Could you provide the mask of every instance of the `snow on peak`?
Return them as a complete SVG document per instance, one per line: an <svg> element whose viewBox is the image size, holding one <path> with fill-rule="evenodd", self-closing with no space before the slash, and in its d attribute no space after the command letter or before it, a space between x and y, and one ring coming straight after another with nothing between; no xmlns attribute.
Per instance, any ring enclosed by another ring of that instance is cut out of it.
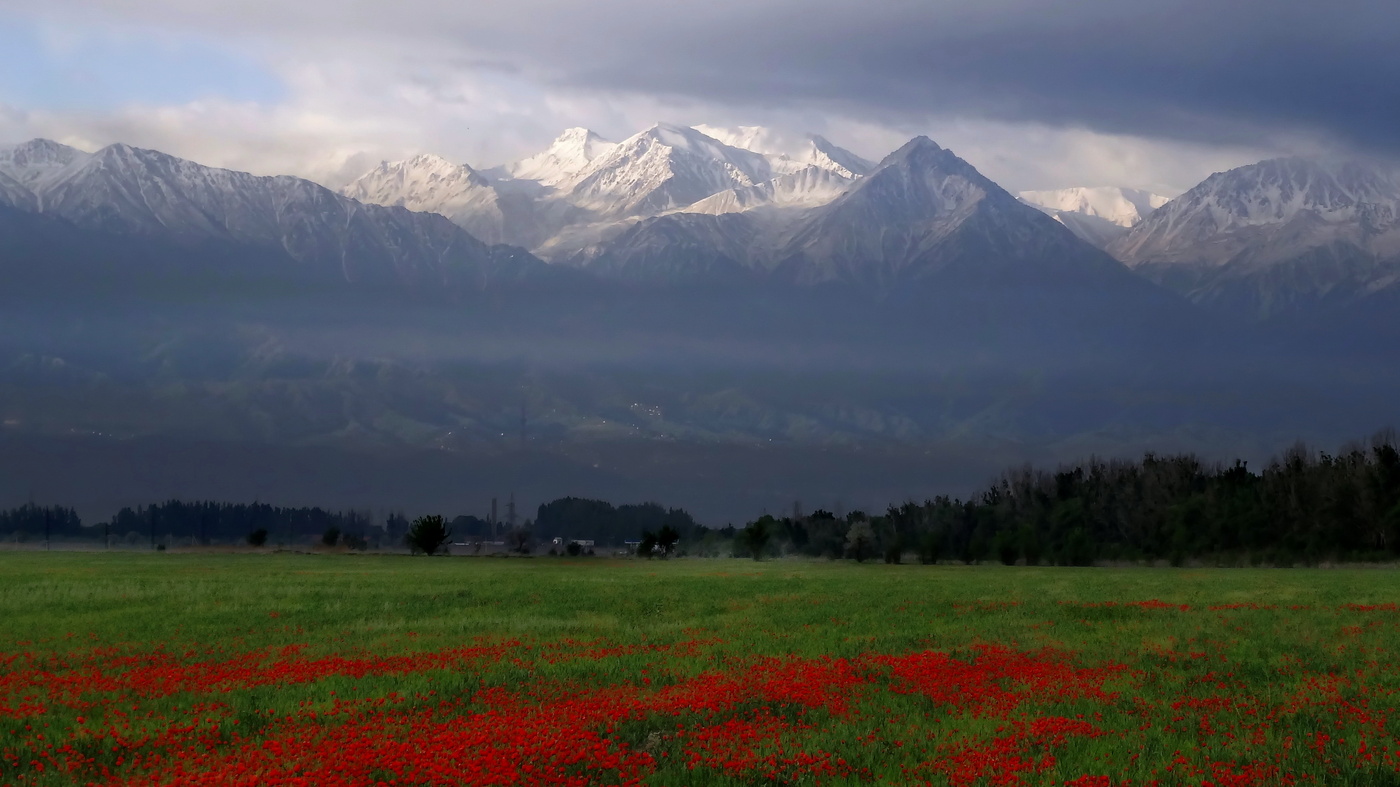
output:
<svg viewBox="0 0 1400 787"><path fill-rule="evenodd" d="M19 183L31 188L39 186L65 167L90 155L75 148L45 139L40 138L7 148L0 148L0 171Z"/></svg>
<svg viewBox="0 0 1400 787"><path fill-rule="evenodd" d="M575 127L565 130L546 150L503 168L512 178L537 181L546 186L557 187L571 180L585 169L593 161L611 151L615 145L588 129Z"/></svg>
<svg viewBox="0 0 1400 787"><path fill-rule="evenodd" d="M1288 158L1271 160L1215 174L1160 209L1133 229L1132 233L1115 247L1117 255L1131 263L1159 261L1224 264L1247 250L1254 260L1283 259L1306 249L1343 241L1385 256L1400 253L1400 169L1375 163Z"/></svg>
<svg viewBox="0 0 1400 787"><path fill-rule="evenodd" d="M501 204L501 197L487 178L469 166L455 163L435 154L421 154L404 161L381 163L378 167L347 185L342 191L342 195L361 202L443 215L488 244L508 241L511 230Z"/></svg>
<svg viewBox="0 0 1400 787"><path fill-rule="evenodd" d="M615 145L608 153L591 162L572 185L568 197L575 205L605 216L652 215L686 206L725 190L755 185L773 178L772 167L763 155L731 146L692 128L659 123Z"/></svg>
<svg viewBox="0 0 1400 787"><path fill-rule="evenodd" d="M873 170L873 164L816 134L792 134L761 126L741 126L729 128L699 125L693 128L730 146L762 154L768 158L776 174L793 174L814 165L846 178L858 178Z"/></svg>
<svg viewBox="0 0 1400 787"><path fill-rule="evenodd" d="M438 212L437 206L457 198L461 193L489 187L488 180L469 166L454 163L434 154L421 154L406 160L395 162L382 162L378 167L347 185L342 191L343 195L362 202Z"/></svg>
<svg viewBox="0 0 1400 787"><path fill-rule="evenodd" d="M1062 212L1079 214L1105 220L1115 225L1126 228L1131 227L1168 202L1169 198L1143 190L1117 187L1075 187L1055 190L1025 191L1017 195L1025 201L1055 217Z"/></svg>

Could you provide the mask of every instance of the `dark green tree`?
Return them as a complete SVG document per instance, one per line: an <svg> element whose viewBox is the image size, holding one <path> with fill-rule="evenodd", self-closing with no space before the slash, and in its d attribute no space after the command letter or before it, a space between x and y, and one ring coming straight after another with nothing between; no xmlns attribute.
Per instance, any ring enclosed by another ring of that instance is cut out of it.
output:
<svg viewBox="0 0 1400 787"><path fill-rule="evenodd" d="M758 561L764 557L772 537L772 517L766 516L746 526L740 534L741 545L746 548L753 560Z"/></svg>
<svg viewBox="0 0 1400 787"><path fill-rule="evenodd" d="M439 515L426 515L420 517L412 522L405 537L406 542L414 554L421 553L430 556L434 555L443 550L451 537L451 531L443 517Z"/></svg>
<svg viewBox="0 0 1400 787"><path fill-rule="evenodd" d="M667 525L662 527L655 537L655 542L656 546L660 551L663 558L667 558L671 555L680 539L680 533L670 526Z"/></svg>

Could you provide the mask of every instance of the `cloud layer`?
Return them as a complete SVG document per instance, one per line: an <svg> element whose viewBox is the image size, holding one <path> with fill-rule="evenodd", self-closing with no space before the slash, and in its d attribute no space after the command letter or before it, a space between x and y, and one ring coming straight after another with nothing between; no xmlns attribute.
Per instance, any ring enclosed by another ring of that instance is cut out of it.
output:
<svg viewBox="0 0 1400 787"><path fill-rule="evenodd" d="M115 133L165 139L173 153L206 146L226 164L264 171L274 166L327 179L366 160L429 149L476 163L496 163L533 150L566 125L589 125L616 136L656 121L774 124L816 130L875 158L914 133L928 133L1013 188L1116 182L1165 190L1185 188L1210 171L1273 153L1335 149L1385 154L1400 152L1400 54L1391 31L1400 28L1400 6L1379 0L1276 0L1123 2L1119 0L985 0L981 3L893 0L712 0L704 5L621 0L484 3L414 0L386 3L159 0L51 0L41 6L0 0L0 14L51 30L88 25L140 35L205 40L226 59L258 61L286 92L278 101L241 100L216 85L201 99L160 104L134 97L121 108L47 110L1 95L0 134L48 127L101 143Z"/></svg>

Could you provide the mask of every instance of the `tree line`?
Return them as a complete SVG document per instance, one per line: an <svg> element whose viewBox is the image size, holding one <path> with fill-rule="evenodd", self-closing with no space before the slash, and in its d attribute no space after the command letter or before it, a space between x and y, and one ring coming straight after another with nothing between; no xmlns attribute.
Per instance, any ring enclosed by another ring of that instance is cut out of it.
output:
<svg viewBox="0 0 1400 787"><path fill-rule="evenodd" d="M823 510L804 517L763 517L725 534L733 539L735 553L759 558L787 552L835 558L975 562L1015 564L1091 565L1101 561L1286 565L1338 561L1389 561L1400 558L1400 452L1394 432L1385 432L1333 455L1296 445L1255 473L1244 462L1211 463L1191 454L1164 456L1148 453L1139 461L1093 459L1051 471L1025 467L1009 470L979 494L965 500L941 496L921 503L907 502L873 516L859 511L840 517Z"/></svg>
<svg viewBox="0 0 1400 787"><path fill-rule="evenodd" d="M763 516L740 527L704 528L686 511L650 503L614 506L604 501L567 497L541 505L534 520L509 529L473 516L434 520L429 532L439 548L454 538L466 542L503 537L512 551L530 553L543 542L588 540L600 547L629 546L643 556L695 555L763 558L787 554L859 560L1067 565L1089 565L1099 562L1202 562L1225 565L1385 561L1400 559L1400 449L1394 432L1384 432L1332 455L1296 445L1254 472L1244 462L1212 463L1192 454L1146 455L1140 460L1090 460L1049 470L1023 467L1007 471L977 495L965 500L944 496L892 505L878 515L857 511L842 515L823 510L785 517ZM302 542L310 538L354 548L420 548L410 537L421 525L395 512L377 521L367 513L251 504L170 501L157 505L124 509L109 520L86 528L72 509L27 505L0 513L0 536L17 540L95 538L134 543Z"/></svg>

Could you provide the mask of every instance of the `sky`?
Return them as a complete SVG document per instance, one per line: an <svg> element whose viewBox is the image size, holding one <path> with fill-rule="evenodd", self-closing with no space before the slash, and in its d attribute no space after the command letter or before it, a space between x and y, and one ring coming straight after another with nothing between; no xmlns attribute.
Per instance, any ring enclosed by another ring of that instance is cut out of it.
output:
<svg viewBox="0 0 1400 787"><path fill-rule="evenodd" d="M710 0L700 4L649 0L397 0L238 0L0 0L0 144L42 136L88 149L119 141L259 174L296 174L336 186L384 161L428 151L480 167L504 163L542 149L564 128L583 125L616 140L656 123L767 126L822 134L868 158L878 159L914 135L927 134L1012 191L1117 184L1175 195L1215 172L1280 154L1396 155L1400 147L1400 5L1390 0L1058 0Z"/></svg>

